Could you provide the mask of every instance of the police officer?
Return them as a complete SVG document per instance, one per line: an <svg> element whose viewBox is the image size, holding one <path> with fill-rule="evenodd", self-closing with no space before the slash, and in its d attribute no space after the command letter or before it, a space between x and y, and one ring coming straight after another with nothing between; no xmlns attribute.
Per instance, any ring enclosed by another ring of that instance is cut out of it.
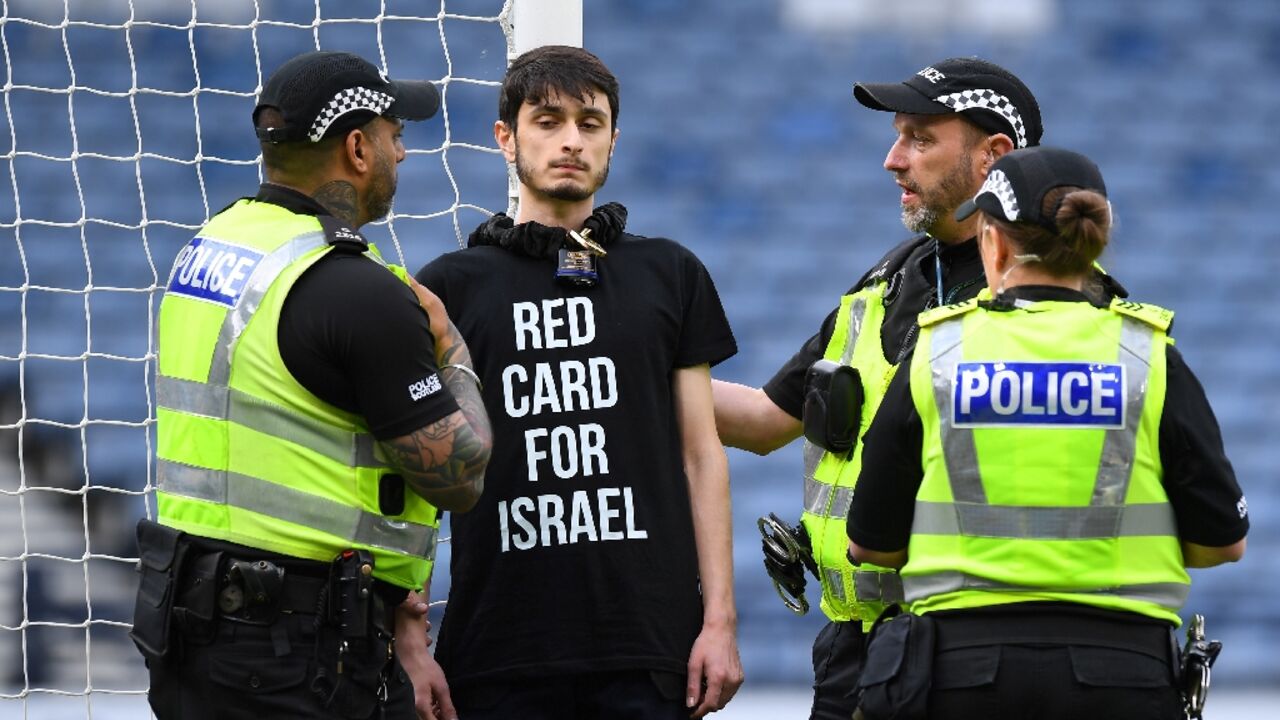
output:
<svg viewBox="0 0 1280 720"><path fill-rule="evenodd" d="M902 223L917 236L896 246L851 288L821 327L762 389L719 381L713 383L717 428L724 443L764 455L806 434L804 509L794 543L780 532L777 540L793 547L789 554L766 545L766 565L788 594L803 593L807 560L821 583L821 609L830 620L813 643L814 695L811 718L847 720L853 709L852 692L863 662L864 631L886 606L902 597L897 576L866 564L856 570L846 558L845 522L853 485L864 462L854 438L867 429L892 371L915 343L919 311L974 297L984 284L972 220L956 221L952 212L979 189L993 161L1013 149L1038 145L1043 130L1038 103L1029 89L1012 73L993 63L971 58L949 58L923 68L901 83L857 83L854 97L867 108L893 113L894 141L883 163L901 189ZM816 409L842 410L854 399L849 395L806 401L806 376L815 363L823 359L857 370L844 389L861 397L861 406L851 408L842 437L821 437L829 422ZM1123 292L1113 285L1106 292Z"/></svg>
<svg viewBox="0 0 1280 720"><path fill-rule="evenodd" d="M415 717L414 694L401 665L417 686L417 710L426 718L432 698L423 658L428 656L421 591L431 572L440 509L466 512L479 497L492 440L467 349L437 299L383 259L357 228L388 213L403 152L402 121L429 119L438 109L438 95L429 81L390 81L365 59L347 53L313 52L290 59L269 78L253 115L266 177L256 196L239 200L212 218L179 253L160 307L157 391L157 522L139 524L141 580L133 635L151 670L150 704L160 720L237 717L322 718Z"/></svg>
<svg viewBox="0 0 1280 720"><path fill-rule="evenodd" d="M1167 337L1173 313L1158 307L1121 300L1095 304L1081 291L1091 266L1108 242L1111 214L1102 177L1093 162L1076 153L1044 147L1011 152L996 162L978 194L955 213L958 221L977 214L984 272L991 290L976 299L923 312L916 349L894 377L864 442L864 462L848 520L851 553L856 560L900 569L909 608L933 628L934 658L927 700L929 718L1181 718L1172 632L1190 586L1186 569L1239 560L1245 549L1247 510L1203 390ZM887 709L869 702L895 656L874 634L862 682L868 689L861 709L869 720L884 716Z"/></svg>

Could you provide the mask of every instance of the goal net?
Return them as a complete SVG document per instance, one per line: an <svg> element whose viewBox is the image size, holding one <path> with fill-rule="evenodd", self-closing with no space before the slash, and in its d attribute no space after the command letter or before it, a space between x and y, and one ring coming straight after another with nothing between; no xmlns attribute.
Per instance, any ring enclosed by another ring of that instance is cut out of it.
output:
<svg viewBox="0 0 1280 720"><path fill-rule="evenodd" d="M399 166L399 191L389 219L365 228L384 254L414 270L440 253L456 248L489 211L506 207L506 169L491 140L497 87L513 48L511 0L7 0L0 17L4 77L0 177L7 177L10 192L0 192L0 584L0 718L146 718L146 672L128 636L136 584L133 525L142 517L154 517L154 322L163 285L176 252L209 217L239 197L253 194L261 176L257 146L249 120L257 93L272 70L298 52L316 49L353 51L371 60L393 77L435 80L445 103L438 117L405 127L406 160Z"/></svg>

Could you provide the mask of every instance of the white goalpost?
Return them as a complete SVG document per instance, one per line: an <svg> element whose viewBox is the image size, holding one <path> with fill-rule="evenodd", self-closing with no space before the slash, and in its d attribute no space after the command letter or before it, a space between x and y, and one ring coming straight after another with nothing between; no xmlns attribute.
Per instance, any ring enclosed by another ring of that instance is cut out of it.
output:
<svg viewBox="0 0 1280 720"><path fill-rule="evenodd" d="M134 525L140 517L154 517L155 315L171 263L179 249L208 218L239 197L253 194L262 175L249 116L266 77L289 56L312 49L355 51L392 76L436 81L444 102L437 118L408 125L393 214L365 230L389 258L412 269L464 244L468 232L504 203L505 168L491 138L499 83L510 57L539 44L582 44L582 0L7 0L0 11L0 45L5 83L0 121L0 196L0 718L148 718L146 669L128 637L136 587Z"/></svg>

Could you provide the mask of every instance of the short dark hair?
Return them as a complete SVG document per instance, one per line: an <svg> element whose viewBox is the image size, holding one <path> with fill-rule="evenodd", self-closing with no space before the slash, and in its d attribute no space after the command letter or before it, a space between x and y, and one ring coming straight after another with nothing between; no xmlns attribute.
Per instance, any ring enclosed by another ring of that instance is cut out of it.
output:
<svg viewBox="0 0 1280 720"><path fill-rule="evenodd" d="M616 78L597 56L583 49L569 46L549 45L527 51L515 59L507 70L499 95L498 118L514 131L520 107L526 102L536 105L556 93L569 95L584 101L602 92L609 103L612 128L616 128L619 114L619 85Z"/></svg>
<svg viewBox="0 0 1280 720"><path fill-rule="evenodd" d="M272 143L264 140L260 141L264 167L287 178L302 178L322 167L326 166L336 148L344 144L348 135L354 130L360 129L367 133L378 116L375 116L358 126L350 128L338 134L325 137L315 142L296 142ZM255 119L255 126L261 128L284 127L284 118L280 111L272 107L264 107L257 112Z"/></svg>

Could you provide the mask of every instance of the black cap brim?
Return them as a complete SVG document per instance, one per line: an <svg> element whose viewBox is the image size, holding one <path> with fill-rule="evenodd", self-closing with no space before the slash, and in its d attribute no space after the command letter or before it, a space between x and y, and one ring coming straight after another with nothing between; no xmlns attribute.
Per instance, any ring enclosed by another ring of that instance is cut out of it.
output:
<svg viewBox="0 0 1280 720"><path fill-rule="evenodd" d="M964 221L972 215L979 209L977 204L974 199L970 199L961 204L956 210L954 214L954 219L959 222Z"/></svg>
<svg viewBox="0 0 1280 720"><path fill-rule="evenodd" d="M440 105L440 96L434 85L428 81L392 81L390 84L395 101L384 113L404 120L418 121L427 119L435 115Z"/></svg>
<svg viewBox="0 0 1280 720"><path fill-rule="evenodd" d="M927 97L904 83L857 83L854 87L854 98L864 106L875 110L913 114L945 114L954 112L952 109Z"/></svg>
<svg viewBox="0 0 1280 720"><path fill-rule="evenodd" d="M983 190L977 195L959 206L954 213L955 221L964 221L981 209L990 216L1006 220L1004 211L995 195L989 191Z"/></svg>

